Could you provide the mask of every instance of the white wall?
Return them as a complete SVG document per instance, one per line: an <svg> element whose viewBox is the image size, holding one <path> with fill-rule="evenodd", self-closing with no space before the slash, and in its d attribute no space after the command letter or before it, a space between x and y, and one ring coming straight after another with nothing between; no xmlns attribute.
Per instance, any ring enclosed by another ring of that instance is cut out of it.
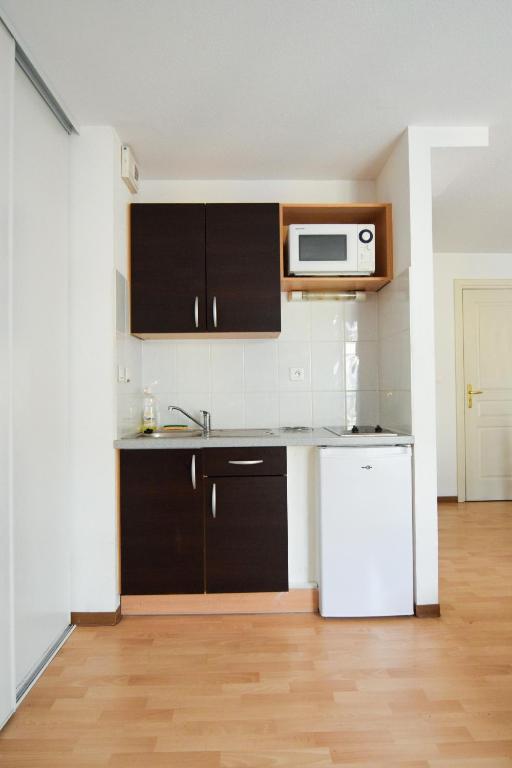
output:
<svg viewBox="0 0 512 768"><path fill-rule="evenodd" d="M73 524L72 611L114 611L118 608L116 459L113 444L116 434L117 399L115 381L116 355L115 266L127 269L123 255L126 244L128 202L120 175L120 141L111 127L85 127L72 140L71 165L71 292L70 310L72 421L71 447L72 513Z"/></svg>
<svg viewBox="0 0 512 768"><path fill-rule="evenodd" d="M148 180L141 183L137 202L281 202L373 202L375 198L375 182L369 181L335 180L331 181L319 180L221 180Z"/></svg>
<svg viewBox="0 0 512 768"><path fill-rule="evenodd" d="M12 379L11 314L12 230L11 202L13 133L12 129L14 92L14 42L0 23L0 249L0 467L0 690L0 729L15 707L14 644L13 640L14 616L13 589L12 492L11 462L12 442L12 396L11 383Z"/></svg>
<svg viewBox="0 0 512 768"><path fill-rule="evenodd" d="M434 270L436 353L437 419L437 463L438 495L443 496L457 496L456 412L455 350L454 279L512 279L512 253L435 253L434 257Z"/></svg>
<svg viewBox="0 0 512 768"><path fill-rule="evenodd" d="M12 325L13 333L13 474L16 683L21 683L65 630L70 621L69 548L69 404L68 379L68 261L69 137L21 70L16 67L14 100Z"/></svg>

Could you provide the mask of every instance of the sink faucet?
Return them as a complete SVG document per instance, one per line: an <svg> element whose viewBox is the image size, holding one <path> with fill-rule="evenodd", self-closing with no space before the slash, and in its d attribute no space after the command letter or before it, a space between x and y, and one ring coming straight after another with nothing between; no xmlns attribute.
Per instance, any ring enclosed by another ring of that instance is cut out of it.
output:
<svg viewBox="0 0 512 768"><path fill-rule="evenodd" d="M175 405L170 405L167 409L171 412L175 410L180 412L184 415L189 419L198 425L202 430L204 438L208 436L211 430L211 415L209 411L203 410L200 411L203 416L203 423L200 422L187 412L180 407Z"/></svg>

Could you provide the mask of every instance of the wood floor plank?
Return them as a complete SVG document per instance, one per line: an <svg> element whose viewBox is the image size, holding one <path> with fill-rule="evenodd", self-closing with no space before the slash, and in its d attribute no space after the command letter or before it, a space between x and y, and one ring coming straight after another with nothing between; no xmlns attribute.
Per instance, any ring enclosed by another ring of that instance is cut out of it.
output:
<svg viewBox="0 0 512 768"><path fill-rule="evenodd" d="M0 735L0 768L275 768L291 766L361 768L512 768L512 503L441 504L439 519L442 617L438 619L327 620L309 614L128 617L115 627L78 627Z"/></svg>

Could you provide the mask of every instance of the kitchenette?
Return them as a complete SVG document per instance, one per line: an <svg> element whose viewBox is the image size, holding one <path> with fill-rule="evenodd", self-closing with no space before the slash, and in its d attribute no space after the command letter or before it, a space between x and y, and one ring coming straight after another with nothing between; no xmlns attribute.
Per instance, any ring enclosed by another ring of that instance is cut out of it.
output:
<svg viewBox="0 0 512 768"><path fill-rule="evenodd" d="M384 204L199 204L152 202L131 204L130 282L117 272L117 364L120 537L120 589L122 614L307 611L319 608L323 616L408 615L414 614L411 465L409 310L407 271L393 278L391 205Z"/></svg>

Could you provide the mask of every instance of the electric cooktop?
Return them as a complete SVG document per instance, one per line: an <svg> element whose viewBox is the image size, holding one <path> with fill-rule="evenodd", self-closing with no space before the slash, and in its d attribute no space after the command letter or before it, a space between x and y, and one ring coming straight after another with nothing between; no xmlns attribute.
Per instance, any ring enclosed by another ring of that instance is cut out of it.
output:
<svg viewBox="0 0 512 768"><path fill-rule="evenodd" d="M376 435L397 436L397 433L391 430L384 428L377 424L378 425L355 425L351 427L341 426L333 426L325 427L325 429L338 436L342 437L364 435Z"/></svg>

